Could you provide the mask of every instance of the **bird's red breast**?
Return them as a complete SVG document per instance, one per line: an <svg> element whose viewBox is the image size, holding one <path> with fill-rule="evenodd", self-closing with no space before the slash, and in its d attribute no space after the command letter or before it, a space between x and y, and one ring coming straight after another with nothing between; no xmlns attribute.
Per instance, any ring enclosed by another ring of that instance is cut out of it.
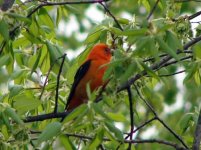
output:
<svg viewBox="0 0 201 150"><path fill-rule="evenodd" d="M106 44L105 44L102 43L98 44L93 47L84 63L83 63L77 71L74 79L74 83L73 84L67 101L66 108L67 111L72 110L81 104L87 102L88 99L86 89L87 84L89 84L91 91L93 91L102 86L107 83L105 82L107 81L103 81L103 78L104 74L107 69L107 65L110 61L112 56L111 54L111 50L109 48Z"/></svg>

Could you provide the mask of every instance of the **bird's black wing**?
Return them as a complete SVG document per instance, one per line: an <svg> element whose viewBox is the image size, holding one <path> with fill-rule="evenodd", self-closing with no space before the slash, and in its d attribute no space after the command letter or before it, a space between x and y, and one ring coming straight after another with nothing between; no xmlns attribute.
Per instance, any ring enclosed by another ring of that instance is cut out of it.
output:
<svg viewBox="0 0 201 150"><path fill-rule="evenodd" d="M67 110L68 106L69 105L72 98L74 96L75 90L81 79L84 77L88 70L90 66L91 62L91 60L89 60L87 61L80 66L75 75L73 85L72 85L70 93L68 97L66 105L65 110Z"/></svg>

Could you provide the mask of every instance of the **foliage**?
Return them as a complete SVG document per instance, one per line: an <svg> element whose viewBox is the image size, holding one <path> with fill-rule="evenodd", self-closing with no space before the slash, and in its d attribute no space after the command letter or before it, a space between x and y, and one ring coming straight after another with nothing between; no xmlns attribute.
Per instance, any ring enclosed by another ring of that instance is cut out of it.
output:
<svg viewBox="0 0 201 150"><path fill-rule="evenodd" d="M201 51L200 24L191 20L200 14L195 11L200 8L197 1L173 0L155 0L151 1L143 0L107 0L105 5L104 0L94 1L71 1L37 1L33 0L23 2L19 0L13 1L0 1L1 10L0 19L0 116L0 149L27 149L31 148L48 149L57 149L61 148L70 149L154 149L187 148L192 147L198 118L200 109L201 87ZM72 84L74 75L79 65L83 62L91 47L98 42L106 43L115 49L113 58L105 75L105 79L111 78L110 82L102 96L102 100L98 103L94 103L98 91L92 93L88 89L89 102L80 106L66 116L62 124L59 119L65 114L64 109L67 97ZM96 22L86 15L86 11L93 7L106 14L101 22ZM78 30L71 32L72 29L65 26L73 17L77 21ZM67 54L80 49L84 51L76 58L70 58ZM32 116L40 116L49 114L50 118L34 122ZM131 121L134 121L134 132L132 131ZM64 23L64 28L60 31L60 26ZM147 132L150 128L156 133ZM134 111L130 113L131 103ZM59 105L55 113L55 104ZM88 33L84 39L80 37ZM64 66L60 65L64 59ZM134 115L134 119L129 116Z"/></svg>

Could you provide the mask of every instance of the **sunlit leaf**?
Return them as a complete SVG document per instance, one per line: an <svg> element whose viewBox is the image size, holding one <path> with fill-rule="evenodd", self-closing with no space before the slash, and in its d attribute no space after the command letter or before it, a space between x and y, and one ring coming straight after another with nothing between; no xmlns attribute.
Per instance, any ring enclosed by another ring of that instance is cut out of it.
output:
<svg viewBox="0 0 201 150"><path fill-rule="evenodd" d="M4 66L2 65L7 65L9 63L10 57L9 55L5 55L1 57L0 58L0 67Z"/></svg>
<svg viewBox="0 0 201 150"><path fill-rule="evenodd" d="M37 145L38 145L44 141L50 140L55 136L56 136L60 133L61 129L62 126L60 122L53 122L49 124L48 124L41 134L39 136L37 140Z"/></svg>
<svg viewBox="0 0 201 150"><path fill-rule="evenodd" d="M105 124L108 129L113 133L114 133L115 136L118 140L123 141L124 140L122 132L111 123L107 121L106 120Z"/></svg>
<svg viewBox="0 0 201 150"><path fill-rule="evenodd" d="M88 149L96 149L101 143L103 139L104 133L103 129L102 128L98 130L96 136L95 137L89 146Z"/></svg>
<svg viewBox="0 0 201 150"><path fill-rule="evenodd" d="M181 119L179 124L181 128L183 133L186 132L187 129L191 127L192 127L193 123L193 115L195 114L191 113L188 113L184 115Z"/></svg>
<svg viewBox="0 0 201 150"><path fill-rule="evenodd" d="M8 25L5 20L2 20L0 21L0 25L1 29L0 27L0 33L5 40L8 40L9 38L9 32Z"/></svg>
<svg viewBox="0 0 201 150"><path fill-rule="evenodd" d="M162 37L158 36L156 36L156 40L158 43L162 51L166 52L167 53L173 57L177 60L179 60L179 58L177 54L176 53L176 49L173 49L166 44L165 41L163 41Z"/></svg>
<svg viewBox="0 0 201 150"><path fill-rule="evenodd" d="M78 116L86 111L87 111L87 105L82 105L78 107L71 112L70 111L70 115L69 113L68 116L64 119L63 123L65 123L71 120L72 120Z"/></svg>
<svg viewBox="0 0 201 150"><path fill-rule="evenodd" d="M6 115L10 117L17 123L21 125L23 125L23 122L17 114L12 108L8 107L7 107L4 112L5 112Z"/></svg>
<svg viewBox="0 0 201 150"><path fill-rule="evenodd" d="M14 97L14 99L15 103L14 101L14 108L20 113L24 113L24 112L32 110L36 108L41 104L40 100L37 99L32 96L34 95L23 94L21 94Z"/></svg>

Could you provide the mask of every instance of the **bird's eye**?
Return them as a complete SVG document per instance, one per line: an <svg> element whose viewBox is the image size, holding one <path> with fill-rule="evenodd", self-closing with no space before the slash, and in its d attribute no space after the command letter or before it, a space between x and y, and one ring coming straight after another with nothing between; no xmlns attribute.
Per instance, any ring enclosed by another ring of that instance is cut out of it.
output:
<svg viewBox="0 0 201 150"><path fill-rule="evenodd" d="M105 51L109 53L110 53L110 49L109 48L105 48Z"/></svg>

